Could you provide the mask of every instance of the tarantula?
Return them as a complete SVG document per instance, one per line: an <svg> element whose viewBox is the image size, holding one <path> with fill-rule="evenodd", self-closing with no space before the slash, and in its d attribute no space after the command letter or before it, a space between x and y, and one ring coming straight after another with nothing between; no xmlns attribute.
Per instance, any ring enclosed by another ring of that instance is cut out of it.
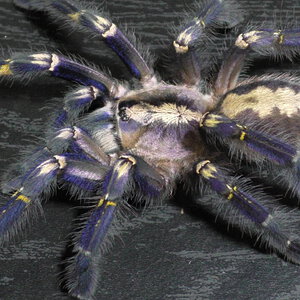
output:
<svg viewBox="0 0 300 300"><path fill-rule="evenodd" d="M236 167L245 162L253 170L269 183L275 184L300 196L299 178L300 164L298 149L299 138L298 97L300 86L297 79L284 75L256 77L242 81L238 81L248 52L252 50L260 53L269 52L292 55L299 45L299 30L253 29L238 35L232 47L227 51L216 75L208 88L202 89L205 81L202 77L203 63L198 57L203 43L216 26L233 27L237 25L236 16L241 14L235 2L216 0L203 1L191 18L182 25L182 29L172 44L178 69L176 75L177 85L163 82L154 71L152 63L146 59L107 16L69 0L16 0L15 4L25 10L44 11L54 18L59 18L76 29L91 32L102 37L103 41L118 55L134 77L132 84L118 82L109 75L58 54L45 52L25 54L15 54L11 58L0 61L0 73L1 77L24 78L46 74L79 83L79 87L65 96L63 109L52 122L46 145L36 151L20 167L21 172L5 185L4 192L11 195L8 202L0 208L0 233L2 242L8 240L35 215L43 199L48 198L56 185L66 187L72 195L92 205L82 228L74 237L74 255L65 271L69 295L82 299L91 299L95 293L98 276L97 264L109 239L127 201L133 199L138 202L158 202L171 196L179 183L187 190L192 191L198 201L226 220L254 234L291 262L300 263L300 246L286 231L269 207L267 196L249 180L236 175ZM232 159L224 161L224 156Z"/></svg>

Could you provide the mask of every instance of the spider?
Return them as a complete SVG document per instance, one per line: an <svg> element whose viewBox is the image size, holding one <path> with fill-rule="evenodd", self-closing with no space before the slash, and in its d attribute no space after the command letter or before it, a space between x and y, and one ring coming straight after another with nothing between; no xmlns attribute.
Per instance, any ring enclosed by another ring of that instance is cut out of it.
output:
<svg viewBox="0 0 300 300"><path fill-rule="evenodd" d="M93 298L97 285L99 260L107 243L114 234L114 228L119 226L128 199L134 199L137 203L144 202L159 203L173 194L179 183L194 194L196 201L208 207L221 218L257 236L263 242L294 263L299 263L299 245L285 228L284 218L272 211L269 197L249 180L236 174L237 168L244 161L266 181L292 192L298 197L299 159L297 149L297 115L298 111L297 98L299 86L297 79L284 75L267 75L238 81L246 56L250 50L264 53L270 49L276 53L290 55L297 49L298 30L256 28L238 35L236 41L226 54L214 79L206 89L202 88L205 83L202 73L202 62L198 57L198 49L216 25L236 26L235 17L241 11L230 1L226 2L214 0L200 3L196 13L185 23L172 43L178 67L176 75L177 85L163 82L153 70L153 65L145 53L140 54L133 45L107 16L71 1L24 1L14 1L22 9L44 11L72 25L76 29L92 32L101 36L104 41L122 60L129 69L134 79L132 83L122 83L115 80L109 75L56 53L43 52L14 55L1 61L0 76L29 79L45 73L79 83L80 86L66 95L63 109L51 122L46 144L20 165L21 173L6 184L4 191L10 195L7 203L0 208L0 232L3 242L11 238L39 211L42 199L49 198L52 190L57 186L66 187L72 195L91 206L81 229L74 237L74 255L65 271L69 294L82 300Z"/></svg>

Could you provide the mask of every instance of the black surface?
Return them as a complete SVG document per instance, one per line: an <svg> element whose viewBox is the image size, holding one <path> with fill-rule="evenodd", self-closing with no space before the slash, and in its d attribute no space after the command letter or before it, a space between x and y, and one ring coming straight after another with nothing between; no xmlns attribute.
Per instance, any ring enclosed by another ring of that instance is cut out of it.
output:
<svg viewBox="0 0 300 300"><path fill-rule="evenodd" d="M196 212L182 214L179 207L169 202L163 207L150 210L131 218L132 223L115 243L101 265L102 278L98 288L97 299L133 299L157 300L164 299L188 300L205 299L268 299L285 300L300 299L299 266L288 263L277 257L252 246L251 242L214 224L214 218ZM54 201L45 204L45 217L41 217L19 241L0 250L0 299L65 299L58 286L59 265L63 253L68 233L72 230L72 220L75 214L74 204L68 201ZM1 171L5 171L6 167L25 146L31 143L33 137L41 133L49 111L40 109L45 106L52 97L61 97L71 85L61 80L45 78L27 86L17 83L12 85L1 83L0 88L0 154ZM10 48L14 50L37 49L56 49L78 53L96 63L103 63L111 68L113 75L121 78L124 70L120 62L95 39L91 40L84 37L82 42L78 42L79 36L75 34L68 36L63 33L56 32L55 26L46 26L42 20L30 21L22 12L15 10L10 0L0 0L0 43L4 53ZM159 54L162 44L168 42L168 25L177 20L176 14L193 1L171 0L133 0L129 1L113 0L107 6L113 17L118 19L118 23L125 23L138 34L151 50ZM240 1L258 22L273 16L273 12L291 16L299 15L300 7L297 1L244 1ZM261 60L250 70L261 73L266 60ZM284 70L295 69L299 66L288 64L279 67Z"/></svg>

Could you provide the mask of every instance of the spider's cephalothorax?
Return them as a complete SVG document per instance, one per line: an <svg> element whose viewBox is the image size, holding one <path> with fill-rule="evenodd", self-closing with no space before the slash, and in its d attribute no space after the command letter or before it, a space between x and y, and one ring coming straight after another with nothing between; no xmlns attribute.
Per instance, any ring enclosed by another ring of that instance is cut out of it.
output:
<svg viewBox="0 0 300 300"><path fill-rule="evenodd" d="M5 185L4 192L10 195L8 202L0 208L0 240L6 241L35 214L42 200L47 197L56 185L67 187L73 195L90 203L91 199L97 199L87 217L83 227L74 239L75 254L66 270L67 288L70 294L80 299L90 299L95 294L98 270L97 263L119 217L125 202L129 199L156 202L171 196L179 182L193 192L198 203L207 206L226 221L233 223L253 234L294 263L300 263L300 244L293 239L285 228L287 218L276 215L269 206L266 195L240 174L235 174L237 168L245 161L247 167L240 172L254 171L270 184L278 185L300 197L299 112L300 86L297 79L286 75L269 75L238 81L247 53L251 50L259 52L272 52L291 56L300 46L300 29L256 29L239 35L234 44L227 52L214 79L209 86L210 92L204 92L200 87L206 85L201 77L203 67L199 58L203 42L216 26L234 27L241 12L233 1L209 0L203 1L189 21L182 25L181 31L173 42L174 58L177 64L176 79L178 85L168 84L158 79L152 67L118 28L100 12L84 8L78 3L68 0L15 0L15 4L25 10L43 11L55 18L60 18L77 29L96 33L124 62L133 76L133 88L118 82L108 75L61 55L47 52L27 54L16 54L8 59L0 60L0 77L24 78L45 73L78 83L79 87L65 96L64 106L51 124L46 144L21 165L19 175Z"/></svg>
<svg viewBox="0 0 300 300"><path fill-rule="evenodd" d="M129 93L121 98L118 103L117 131L123 148L129 150L133 155L137 155L156 168L165 175L167 180L172 182L181 175L190 170L190 166L200 157L205 157L207 151L203 145L204 142L199 134L199 123L203 114L206 110L209 103L209 100L196 90L185 87L176 87L164 84L160 84L154 87L144 90Z"/></svg>

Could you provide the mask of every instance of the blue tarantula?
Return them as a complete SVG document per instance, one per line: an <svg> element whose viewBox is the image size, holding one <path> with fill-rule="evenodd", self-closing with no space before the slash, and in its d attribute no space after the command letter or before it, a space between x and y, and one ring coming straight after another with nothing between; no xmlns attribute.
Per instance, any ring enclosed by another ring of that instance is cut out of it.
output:
<svg viewBox="0 0 300 300"><path fill-rule="evenodd" d="M299 137L299 99L300 86L297 80L286 75L257 77L238 81L248 52L252 50L259 52L292 55L299 45L299 30L288 29L278 30L262 28L250 30L239 35L234 44L227 52L214 79L208 89L202 89L205 81L201 77L203 69L202 62L197 56L202 41L208 37L216 26L226 26L230 28L236 25L235 16L240 14L238 7L231 1L211 0L203 1L189 21L183 24L181 31L173 42L174 57L178 67L176 80L181 82L176 85L166 83L159 79L150 62L136 48L107 16L68 0L16 0L16 5L26 10L43 11L53 17L58 18L77 29L95 33L115 52L129 69L134 79L132 85L118 82L108 75L59 54L49 53L17 54L0 62L0 73L1 77L30 78L35 75L48 74L78 83L80 87L66 95L63 109L54 120L45 146L34 153L22 166L20 174L5 185L5 193L10 194L8 202L0 208L0 234L2 242L8 240L35 215L43 199L48 198L55 186L63 186L70 190L71 194L90 203L96 198L82 228L74 237L74 255L65 271L68 290L71 295L80 299L91 299L95 293L98 276L98 261L127 201L132 198L140 202L151 201L156 202L170 197L180 183L214 212L229 222L240 225L242 229L254 234L287 259L295 263L300 263L300 244L294 240L269 208L266 195L250 181L236 175L234 166L245 163L269 183L276 184L300 197L299 179L300 174ZM224 164L224 156L231 157L230 163Z"/></svg>

